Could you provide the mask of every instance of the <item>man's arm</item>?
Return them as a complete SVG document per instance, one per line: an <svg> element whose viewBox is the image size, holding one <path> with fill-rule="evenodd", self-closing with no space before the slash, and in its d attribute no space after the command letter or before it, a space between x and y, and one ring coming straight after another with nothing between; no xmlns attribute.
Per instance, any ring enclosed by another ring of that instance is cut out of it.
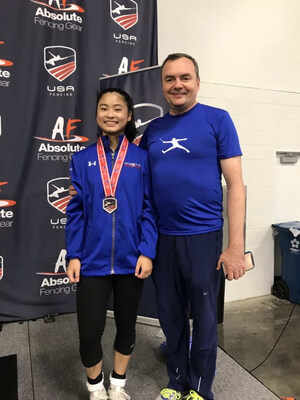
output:
<svg viewBox="0 0 300 400"><path fill-rule="evenodd" d="M217 270L221 268L221 263L223 263L227 276L229 280L238 279L244 275L245 271L244 242L244 230L245 208L245 187L242 179L241 156L234 157L220 160L221 167L227 186L227 206L229 233L228 246L219 258Z"/></svg>

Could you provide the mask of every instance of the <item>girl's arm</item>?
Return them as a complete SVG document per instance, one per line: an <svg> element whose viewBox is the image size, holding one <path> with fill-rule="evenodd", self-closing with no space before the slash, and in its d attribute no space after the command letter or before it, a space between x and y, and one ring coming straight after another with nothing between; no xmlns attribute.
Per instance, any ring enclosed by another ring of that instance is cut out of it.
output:
<svg viewBox="0 0 300 400"><path fill-rule="evenodd" d="M66 242L67 248L67 253L66 258L68 261L78 259L80 262L82 254L82 247L84 232L84 221L83 204L82 181L82 173L78 163L78 159L76 153L72 159L70 169L71 181L75 188L77 193L70 201L67 207L66 211L68 216L65 231Z"/></svg>

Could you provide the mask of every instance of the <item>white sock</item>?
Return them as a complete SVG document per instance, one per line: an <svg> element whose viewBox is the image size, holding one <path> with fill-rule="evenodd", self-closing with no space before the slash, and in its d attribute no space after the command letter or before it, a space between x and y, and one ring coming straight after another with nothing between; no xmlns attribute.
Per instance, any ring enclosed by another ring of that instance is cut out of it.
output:
<svg viewBox="0 0 300 400"><path fill-rule="evenodd" d="M123 387L126 385L126 379L121 379L113 378L110 374L110 384L114 386L122 388Z"/></svg>
<svg viewBox="0 0 300 400"><path fill-rule="evenodd" d="M86 385L89 391L89 392L100 391L104 389L104 379L102 379L101 382L100 382L96 384L91 384L88 382L86 382Z"/></svg>

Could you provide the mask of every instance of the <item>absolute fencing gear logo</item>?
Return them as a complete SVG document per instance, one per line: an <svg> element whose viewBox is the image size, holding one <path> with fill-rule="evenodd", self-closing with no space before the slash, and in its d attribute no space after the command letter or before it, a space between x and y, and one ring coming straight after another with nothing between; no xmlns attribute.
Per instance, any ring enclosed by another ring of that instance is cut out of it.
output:
<svg viewBox="0 0 300 400"><path fill-rule="evenodd" d="M49 132L49 137L39 136L35 136L34 138L42 141L47 143L41 143L38 148L37 159L40 161L56 161L69 162L71 158L73 153L74 153L86 148L78 143L88 142L89 138L72 133L76 129L78 128L78 124L83 120L79 119L70 119L69 117L65 125L65 118L59 116L56 121L52 130L51 135Z"/></svg>
<svg viewBox="0 0 300 400"><path fill-rule="evenodd" d="M12 66L15 64L11 61L3 58L0 58L0 87L8 87L10 84L11 83L9 79L11 74L9 70L7 70L7 68ZM5 43L4 41L0 41L0 45Z"/></svg>
<svg viewBox="0 0 300 400"><path fill-rule="evenodd" d="M0 199L0 207L10 207L15 205L17 203L14 200ZM0 182L0 186L6 185L9 182ZM1 188L0 190L1 192Z"/></svg>
<svg viewBox="0 0 300 400"><path fill-rule="evenodd" d="M133 26L138 22L138 6L136 2L132 0L121 0L118 2L114 0L110 0L110 14L112 19L120 26L125 30L127 30Z"/></svg>
<svg viewBox="0 0 300 400"><path fill-rule="evenodd" d="M60 31L69 30L77 31L82 32L82 27L83 19L80 14L84 13L84 9L76 4L72 3L69 3L65 0L50 0L46 1L30 0L39 6L36 11L34 17L34 24Z"/></svg>
<svg viewBox="0 0 300 400"><path fill-rule="evenodd" d="M48 46L44 48L44 66L47 72L56 79L61 82L70 76L76 69L76 54L75 50L69 47L63 46Z"/></svg>
<svg viewBox="0 0 300 400"><path fill-rule="evenodd" d="M65 249L62 249L59 254L56 263L55 261L54 272L36 272L37 276L38 275L44 276L40 286L40 296L59 295L59 294L64 295L68 295L73 292L76 292L77 288L77 283L70 285L69 279L66 275L67 266L66 265L66 260L65 258L67 253Z"/></svg>
<svg viewBox="0 0 300 400"><path fill-rule="evenodd" d="M58 11L65 11L67 12L72 11L84 13L84 9L77 5L72 3L68 4L66 0L51 0L45 1L31 0L32 2L42 6L44 6L53 10Z"/></svg>
<svg viewBox="0 0 300 400"><path fill-rule="evenodd" d="M70 182L68 177L61 177L50 180L47 184L47 200L49 204L57 210L64 214L66 213L66 209L71 197L69 194L69 186Z"/></svg>
<svg viewBox="0 0 300 400"><path fill-rule="evenodd" d="M11 210L6 210L7 207L11 207L15 205L17 201L5 199L0 199L0 228L10 228L13 226L13 222L14 212ZM0 187L5 185L9 182L0 182ZM1 193L1 188L0 191Z"/></svg>
<svg viewBox="0 0 300 400"><path fill-rule="evenodd" d="M4 267L3 258L4 257L0 256L0 281L3 277L4 271Z"/></svg>

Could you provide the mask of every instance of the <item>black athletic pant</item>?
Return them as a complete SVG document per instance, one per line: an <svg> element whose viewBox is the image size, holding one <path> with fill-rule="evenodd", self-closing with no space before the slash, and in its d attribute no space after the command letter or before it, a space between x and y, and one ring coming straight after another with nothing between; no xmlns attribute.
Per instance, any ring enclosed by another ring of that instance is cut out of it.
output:
<svg viewBox="0 0 300 400"><path fill-rule="evenodd" d="M89 277L80 276L80 281L77 286L77 316L79 329L80 353L83 365L88 368L94 366L102 360L103 356L103 352L101 344L101 338L105 328L106 316L110 294L113 291L115 321L117 330L114 346L115 350L124 355L130 355L133 350L135 342L135 328L138 306L143 286L143 280L138 278L133 275L109 275L111 276Z"/></svg>

